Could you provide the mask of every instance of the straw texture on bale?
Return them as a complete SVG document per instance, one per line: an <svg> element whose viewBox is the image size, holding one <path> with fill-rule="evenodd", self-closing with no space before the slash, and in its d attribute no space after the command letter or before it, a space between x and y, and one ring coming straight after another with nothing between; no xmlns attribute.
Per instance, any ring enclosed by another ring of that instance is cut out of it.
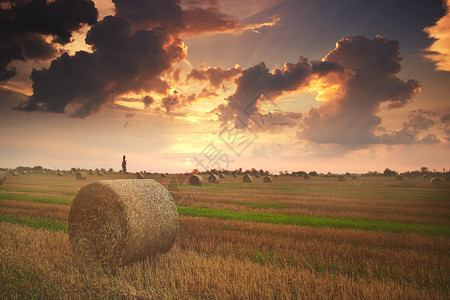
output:
<svg viewBox="0 0 450 300"><path fill-rule="evenodd" d="M251 176L247 174L243 176L243 182L246 183L252 183L253 180Z"/></svg>
<svg viewBox="0 0 450 300"><path fill-rule="evenodd" d="M343 176L345 175L341 175L337 176L338 181L342 182L346 181L345 177Z"/></svg>
<svg viewBox="0 0 450 300"><path fill-rule="evenodd" d="M195 175L192 175L189 179L189 184L192 185L202 185L203 181L203 177L199 175L193 174Z"/></svg>
<svg viewBox="0 0 450 300"><path fill-rule="evenodd" d="M263 182L266 183L272 183L273 181L272 177L268 176L266 176L263 178Z"/></svg>
<svg viewBox="0 0 450 300"><path fill-rule="evenodd" d="M403 179L404 179L402 175L397 175L396 180L399 181L403 181Z"/></svg>
<svg viewBox="0 0 450 300"><path fill-rule="evenodd" d="M136 175L136 179L144 179L144 175L141 173L137 172Z"/></svg>
<svg viewBox="0 0 450 300"><path fill-rule="evenodd" d="M76 175L76 180L83 180L87 179L87 177L85 173L78 172Z"/></svg>
<svg viewBox="0 0 450 300"><path fill-rule="evenodd" d="M436 177L434 177L430 179L430 183L434 185L442 184L440 183L442 182L440 178Z"/></svg>
<svg viewBox="0 0 450 300"><path fill-rule="evenodd" d="M304 178L305 180L309 180L310 178L309 174L304 174Z"/></svg>
<svg viewBox="0 0 450 300"><path fill-rule="evenodd" d="M214 174L210 174L208 177L208 182L211 183L219 183L220 181L220 180L219 176L218 176Z"/></svg>
<svg viewBox="0 0 450 300"><path fill-rule="evenodd" d="M149 179L140 180L136 179L122 179L120 180L102 180L87 185L80 189L73 201L69 214L68 225L69 238L74 254L82 261L86 263L98 262L105 267L116 267L130 264L159 253L164 253L170 250L175 241L178 228L178 214L172 197L165 187L153 180Z"/></svg>

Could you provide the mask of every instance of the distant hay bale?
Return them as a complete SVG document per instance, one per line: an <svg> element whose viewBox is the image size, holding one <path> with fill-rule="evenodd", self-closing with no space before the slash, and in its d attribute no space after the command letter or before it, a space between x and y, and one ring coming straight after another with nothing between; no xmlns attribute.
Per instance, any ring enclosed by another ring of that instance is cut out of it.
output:
<svg viewBox="0 0 450 300"><path fill-rule="evenodd" d="M167 175L163 173L161 173L161 177L167 177Z"/></svg>
<svg viewBox="0 0 450 300"><path fill-rule="evenodd" d="M303 176L305 180L309 180L310 178L309 174L304 174L304 176Z"/></svg>
<svg viewBox="0 0 450 300"><path fill-rule="evenodd" d="M142 173L136 172L136 179L144 179L144 175Z"/></svg>
<svg viewBox="0 0 450 300"><path fill-rule="evenodd" d="M235 178L239 176L237 174L233 174L234 179Z"/></svg>
<svg viewBox="0 0 450 300"><path fill-rule="evenodd" d="M78 172L76 175L76 180L86 180L87 178L86 174L81 172Z"/></svg>
<svg viewBox="0 0 450 300"><path fill-rule="evenodd" d="M254 178L260 178L260 175L258 174L253 175L256 177Z"/></svg>
<svg viewBox="0 0 450 300"><path fill-rule="evenodd" d="M275 173L274 178L278 178L278 174L276 174Z"/></svg>
<svg viewBox="0 0 450 300"><path fill-rule="evenodd" d="M122 179L120 180L103 180L89 184L80 189L73 201L69 214L68 223L68 233L73 252L80 260L88 263L98 262L105 267L116 267L131 264L150 256L169 251L174 244L178 229L178 214L172 197L165 187L151 179L140 180L134 179Z"/></svg>
<svg viewBox="0 0 450 300"><path fill-rule="evenodd" d="M344 175L338 175L337 178L339 182L345 182L346 180Z"/></svg>
<svg viewBox="0 0 450 300"><path fill-rule="evenodd" d="M324 178L329 179L331 177L328 175L324 175Z"/></svg>
<svg viewBox="0 0 450 300"><path fill-rule="evenodd" d="M298 177L298 174L294 174L294 177Z"/></svg>
<svg viewBox="0 0 450 300"><path fill-rule="evenodd" d="M57 174L58 177L60 177L64 176L64 173L60 171L58 171Z"/></svg>
<svg viewBox="0 0 450 300"><path fill-rule="evenodd" d="M103 176L103 173L101 172L97 172L97 176Z"/></svg>
<svg viewBox="0 0 450 300"><path fill-rule="evenodd" d="M404 179L402 175L397 175L396 177L396 181L403 181L403 179Z"/></svg>
<svg viewBox="0 0 450 300"><path fill-rule="evenodd" d="M352 180L358 180L358 177L354 175L352 176Z"/></svg>
<svg viewBox="0 0 450 300"><path fill-rule="evenodd" d="M13 177L14 176L19 176L19 173L15 171L11 173Z"/></svg>
<svg viewBox="0 0 450 300"><path fill-rule="evenodd" d="M428 175L422 175L422 179L426 180L430 178L429 177Z"/></svg>
<svg viewBox="0 0 450 300"><path fill-rule="evenodd" d="M450 182L450 176L446 176L444 179L444 181L449 182Z"/></svg>
<svg viewBox="0 0 450 300"><path fill-rule="evenodd" d="M195 175L192 175L189 179L189 184L191 185L195 185L197 186L202 185L203 181L203 177L199 175L193 174Z"/></svg>
<svg viewBox="0 0 450 300"><path fill-rule="evenodd" d="M224 177L225 179L225 175L223 174L219 174L219 178L223 179Z"/></svg>
<svg viewBox="0 0 450 300"><path fill-rule="evenodd" d="M434 177L430 179L430 183L434 185L438 185L442 183L442 180L441 179L437 177Z"/></svg>
<svg viewBox="0 0 450 300"><path fill-rule="evenodd" d="M94 175L94 171L90 170L92 171L89 171L89 175Z"/></svg>
<svg viewBox="0 0 450 300"><path fill-rule="evenodd" d="M210 174L208 178L208 182L211 183L219 183L220 181L220 180L219 176L214 174Z"/></svg>
<svg viewBox="0 0 450 300"><path fill-rule="evenodd" d="M266 176L263 178L263 182L266 183L272 183L273 181L272 177L268 176Z"/></svg>
<svg viewBox="0 0 450 300"><path fill-rule="evenodd" d="M246 183L252 183L253 179L252 178L249 174L247 174L243 176L243 182Z"/></svg>
<svg viewBox="0 0 450 300"><path fill-rule="evenodd" d="M0 184L3 184L4 180L5 182L7 178L7 173L5 172L0 172Z"/></svg>

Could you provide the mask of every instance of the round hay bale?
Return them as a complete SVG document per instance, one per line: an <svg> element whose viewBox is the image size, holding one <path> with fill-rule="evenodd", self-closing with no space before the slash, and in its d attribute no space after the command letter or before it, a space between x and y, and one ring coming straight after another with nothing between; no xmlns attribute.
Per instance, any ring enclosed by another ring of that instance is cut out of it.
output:
<svg viewBox="0 0 450 300"><path fill-rule="evenodd" d="M198 185L196 186L202 185L203 181L203 177L199 175L193 174L195 175L192 175L189 179L189 184L192 185Z"/></svg>
<svg viewBox="0 0 450 300"><path fill-rule="evenodd" d="M329 179L331 177L328 175L324 175L324 178Z"/></svg>
<svg viewBox="0 0 450 300"><path fill-rule="evenodd" d="M304 174L304 176L303 176L305 180L309 180L310 179L310 175L308 174Z"/></svg>
<svg viewBox="0 0 450 300"><path fill-rule="evenodd" d="M76 180L86 180L87 178L86 174L81 172L78 172L76 175Z"/></svg>
<svg viewBox="0 0 450 300"><path fill-rule="evenodd" d="M119 180L103 180L89 184L80 189L73 201L69 214L68 223L68 233L73 252L81 260L87 262L99 262L103 266L114 267L130 264L159 253L164 253L170 250L174 243L178 229L178 215L172 197L165 187L153 180L123 179Z"/></svg>
<svg viewBox="0 0 450 300"><path fill-rule="evenodd" d="M274 178L278 178L278 175L276 174L275 173Z"/></svg>
<svg viewBox="0 0 450 300"><path fill-rule="evenodd" d="M255 176L254 174L255 178L260 178L260 174L255 174Z"/></svg>
<svg viewBox="0 0 450 300"><path fill-rule="evenodd" d="M15 171L13 173L12 171L12 176L19 176L19 173Z"/></svg>
<svg viewBox="0 0 450 300"><path fill-rule="evenodd" d="M263 178L263 182L266 183L272 183L273 181L272 177L268 176L266 176Z"/></svg>
<svg viewBox="0 0 450 300"><path fill-rule="evenodd" d="M434 177L430 179L430 183L434 185L438 185L442 183L442 180L441 179L437 177Z"/></svg>
<svg viewBox="0 0 450 300"><path fill-rule="evenodd" d="M59 177L65 176L64 175L64 173L59 171L57 173L58 178Z"/></svg>
<svg viewBox="0 0 450 300"><path fill-rule="evenodd" d="M404 179L402 175L397 175L396 177L396 181L403 181L403 179Z"/></svg>
<svg viewBox="0 0 450 300"><path fill-rule="evenodd" d="M346 180L344 175L338 175L337 178L339 182L345 182Z"/></svg>
<svg viewBox="0 0 450 300"><path fill-rule="evenodd" d="M358 180L358 177L354 175L352 176L352 180Z"/></svg>
<svg viewBox="0 0 450 300"><path fill-rule="evenodd" d="M101 172L97 172L97 176L103 176L103 173Z"/></svg>
<svg viewBox="0 0 450 300"><path fill-rule="evenodd" d="M220 180L219 176L218 176L214 174L210 174L208 178L208 182L211 183L219 183L220 181Z"/></svg>
<svg viewBox="0 0 450 300"><path fill-rule="evenodd" d="M142 173L136 172L136 179L144 179L144 175Z"/></svg>
<svg viewBox="0 0 450 300"><path fill-rule="evenodd" d="M161 177L167 177L167 175L163 173L161 173Z"/></svg>
<svg viewBox="0 0 450 300"><path fill-rule="evenodd" d="M298 174L294 174L294 177L298 177Z"/></svg>
<svg viewBox="0 0 450 300"><path fill-rule="evenodd" d="M233 174L234 179L235 178L239 176L237 174Z"/></svg>
<svg viewBox="0 0 450 300"><path fill-rule="evenodd" d="M225 175L223 174L219 174L219 178L221 179L225 178Z"/></svg>
<svg viewBox="0 0 450 300"><path fill-rule="evenodd" d="M246 183L252 183L253 180L251 176L247 174L243 176L243 182Z"/></svg>
<svg viewBox="0 0 450 300"><path fill-rule="evenodd" d="M446 176L444 179L444 181L449 182L450 182L450 176Z"/></svg>
<svg viewBox="0 0 450 300"><path fill-rule="evenodd" d="M0 172L0 184L3 184L4 180L5 182L7 178L7 173L5 172Z"/></svg>
<svg viewBox="0 0 450 300"><path fill-rule="evenodd" d="M92 171L89 171L89 175L94 175L94 171L90 170Z"/></svg>
<svg viewBox="0 0 450 300"><path fill-rule="evenodd" d="M429 177L428 175L422 175L422 179L426 180L430 178Z"/></svg>

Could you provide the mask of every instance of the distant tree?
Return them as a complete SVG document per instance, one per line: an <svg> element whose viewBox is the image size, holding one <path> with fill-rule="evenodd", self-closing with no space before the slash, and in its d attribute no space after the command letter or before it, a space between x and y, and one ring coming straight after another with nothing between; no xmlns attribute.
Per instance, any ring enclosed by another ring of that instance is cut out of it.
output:
<svg viewBox="0 0 450 300"><path fill-rule="evenodd" d="M310 174L308 175L313 176L319 176L317 172L316 171L312 171L308 173Z"/></svg>
<svg viewBox="0 0 450 300"><path fill-rule="evenodd" d="M127 169L126 162L127 164L126 158L126 157L127 156L123 155L122 167L122 171L124 174L127 173Z"/></svg>
<svg viewBox="0 0 450 300"><path fill-rule="evenodd" d="M421 167L420 172L423 173L429 173L430 172L428 168L426 167Z"/></svg>
<svg viewBox="0 0 450 300"><path fill-rule="evenodd" d="M396 176L399 174L395 171L393 171L388 168L386 168L383 172L384 175L387 176Z"/></svg>
<svg viewBox="0 0 450 300"><path fill-rule="evenodd" d="M31 169L34 171L43 171L44 168L41 166L36 166Z"/></svg>

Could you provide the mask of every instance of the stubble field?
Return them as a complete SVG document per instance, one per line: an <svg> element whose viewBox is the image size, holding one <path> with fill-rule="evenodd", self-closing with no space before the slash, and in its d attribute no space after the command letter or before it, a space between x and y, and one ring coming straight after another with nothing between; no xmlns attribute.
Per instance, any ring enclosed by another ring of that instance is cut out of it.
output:
<svg viewBox="0 0 450 300"><path fill-rule="evenodd" d="M242 177L227 176L218 184L206 183L199 189L182 184L188 178L182 175L162 177L158 175L145 175L167 186L175 197L179 214L179 233L174 247L167 253L121 269L105 271L98 266L80 264L72 253L67 233L67 220L71 202L80 188L90 182L105 179L135 178L135 175L112 174L101 177L89 174L87 180L75 180L75 174L58 177L54 174L26 174L18 176L9 176L0 189L0 299L26 298L45 299L49 298L112 299L127 298L188 299L192 298L225 299L265 298L346 299L354 298L375 299L450 299L450 184L432 186L427 180L406 178L401 182L396 182L395 178L367 177L339 182L334 178L311 177L310 181L299 177L280 177L266 185L260 177L249 184L242 183Z"/></svg>

